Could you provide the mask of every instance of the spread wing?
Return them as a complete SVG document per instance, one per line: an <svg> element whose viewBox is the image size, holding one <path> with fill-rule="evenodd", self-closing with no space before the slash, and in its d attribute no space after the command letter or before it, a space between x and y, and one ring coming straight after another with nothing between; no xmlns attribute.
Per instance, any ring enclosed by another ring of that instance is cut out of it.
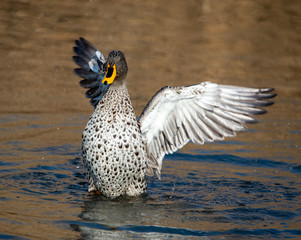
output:
<svg viewBox="0 0 301 240"><path fill-rule="evenodd" d="M104 95L108 89L109 85L105 85L100 81L105 77L107 65L105 56L94 46L89 42L83 38L79 38L79 39L75 41L76 46L73 49L76 56L73 57L74 62L82 68L74 69L75 74L85 79L80 81L80 85L85 88L90 88L86 93L86 97L91 98L90 102L95 108L99 101Z"/></svg>
<svg viewBox="0 0 301 240"><path fill-rule="evenodd" d="M208 82L204 82L199 84L185 87L164 87L155 94L143 111L139 119L142 135L147 147L148 159L148 174L153 175L154 169L159 179L161 170L164 154L173 153L190 141L196 144L201 144L218 140L222 140L226 137L231 137L235 136L237 132L246 130L245 123L255 123L257 120L250 115L262 114L266 112L262 107L274 104L267 99L275 97L277 94L270 93L275 89L269 88L247 88L234 86L220 85Z"/></svg>

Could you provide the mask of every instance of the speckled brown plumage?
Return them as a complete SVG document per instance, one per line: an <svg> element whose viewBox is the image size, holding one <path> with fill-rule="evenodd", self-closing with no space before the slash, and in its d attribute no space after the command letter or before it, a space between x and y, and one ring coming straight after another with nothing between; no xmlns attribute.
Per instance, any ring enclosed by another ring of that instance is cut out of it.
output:
<svg viewBox="0 0 301 240"><path fill-rule="evenodd" d="M82 144L82 150L84 162L89 176L90 186L89 191L97 190L107 197L115 197L126 194L133 196L143 193L146 189L145 174L146 163L145 146L142 141L141 132L135 117L127 89L124 82L124 85L111 86L107 93L98 104L87 125L83 133Z"/></svg>

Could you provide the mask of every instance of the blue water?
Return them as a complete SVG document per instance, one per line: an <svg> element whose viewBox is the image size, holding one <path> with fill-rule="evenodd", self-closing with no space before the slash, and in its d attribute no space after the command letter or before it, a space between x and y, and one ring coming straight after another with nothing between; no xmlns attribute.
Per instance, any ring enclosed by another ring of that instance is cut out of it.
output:
<svg viewBox="0 0 301 240"><path fill-rule="evenodd" d="M3 151L0 164L1 202L1 223L13 229L30 225L34 228L35 232L17 232L17 236L13 234L15 230L6 231L0 237L4 239L25 239L53 237L63 239L68 237L74 239L122 238L167 239L198 239L204 237L211 239L273 239L296 238L301 235L300 226L301 213L300 208L300 164L284 159L258 157L258 151L244 151L253 142L236 141L232 140L210 144L211 151L204 146L199 149L188 148L180 152L165 157L161 181L154 177L148 178L148 189L146 194L137 198L125 197L112 201L99 196L92 196L87 194L88 185L80 154L80 137L62 145L39 146L44 137L40 135L32 140L2 142L1 147ZM80 136L78 128L85 118L77 118L78 124L73 124L71 129L64 129L65 123L60 123L47 127L34 124L29 125L27 130L39 128L55 128ZM56 232L44 233L43 228L50 229ZM32 116L33 121L42 121L38 116ZM220 146L226 146L226 150L222 150ZM40 223L44 227L39 230Z"/></svg>

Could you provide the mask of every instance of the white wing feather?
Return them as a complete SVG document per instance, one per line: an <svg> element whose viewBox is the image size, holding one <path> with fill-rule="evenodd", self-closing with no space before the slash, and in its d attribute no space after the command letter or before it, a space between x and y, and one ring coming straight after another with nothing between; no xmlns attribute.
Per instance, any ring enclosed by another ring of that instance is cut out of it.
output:
<svg viewBox="0 0 301 240"><path fill-rule="evenodd" d="M267 112L259 107L271 105L273 102L265 100L276 96L276 94L269 93L274 90L271 88L260 89L221 85L208 82L204 82L199 84L185 87L165 87L158 91L144 109L139 119L142 135L146 145L149 161L149 166L148 173L152 176L154 169L159 179L162 166L162 161L165 154L172 153L178 150L190 141L196 144L201 144L218 140L222 140L226 137L236 136L236 132L246 130L245 123L255 123L257 120L249 115L266 113Z"/></svg>

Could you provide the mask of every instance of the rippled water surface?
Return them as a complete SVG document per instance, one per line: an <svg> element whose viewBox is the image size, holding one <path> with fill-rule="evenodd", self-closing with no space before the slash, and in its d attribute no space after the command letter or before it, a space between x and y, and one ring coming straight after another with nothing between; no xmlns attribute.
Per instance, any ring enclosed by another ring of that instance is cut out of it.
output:
<svg viewBox="0 0 301 240"><path fill-rule="evenodd" d="M300 160L301 140L301 36L301 9L299 1L248 1L189 0L159 1L32 1L2 0L0 6L0 52L0 82L0 239L231 239L268 239L301 238L300 182L301 170ZM187 85L205 81L253 87L275 87L278 95L273 106L268 107L268 114L259 117L260 121L257 125L249 125L249 130L225 141L207 144L203 146L188 145L179 152L165 157L161 181L155 178L148 178L148 190L146 195L136 198L123 198L113 201L87 194L88 187L80 153L81 135L92 109L79 86L78 79L72 72L74 65L71 61L73 41L81 35L94 43L106 54L112 49L124 50L129 65L128 86L137 115L156 91L165 85Z"/></svg>

